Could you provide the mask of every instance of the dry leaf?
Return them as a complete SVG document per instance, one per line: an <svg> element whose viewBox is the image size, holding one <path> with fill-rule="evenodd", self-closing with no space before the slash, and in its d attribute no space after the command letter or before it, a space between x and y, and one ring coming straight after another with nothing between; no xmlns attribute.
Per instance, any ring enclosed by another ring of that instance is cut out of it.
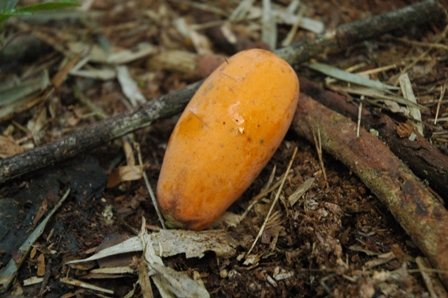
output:
<svg viewBox="0 0 448 298"><path fill-rule="evenodd" d="M87 49L89 50L88 57L87 61L99 63L112 64L125 64L157 52L157 48L150 44L141 44L138 50L134 51L128 50L121 50L115 49L110 52L97 45L90 46L84 43L80 42L72 42L68 45L71 52L77 53L81 53Z"/></svg>
<svg viewBox="0 0 448 298"><path fill-rule="evenodd" d="M146 223L145 219L143 217L141 233L138 236L144 251L144 256L148 264L149 271L153 270L156 272L151 277L158 289L162 297L172 297L172 293L177 297L210 297L210 296L204 285L196 280L191 279L186 273L177 271L169 267L165 267L161 258L155 253L154 246L155 242L151 234L148 234L145 227Z"/></svg>
<svg viewBox="0 0 448 298"><path fill-rule="evenodd" d="M157 255L161 253L162 257L167 257L179 254L185 253L187 258L199 257L203 257L205 252L210 251L215 252L217 256L227 258L235 255L238 243L227 231L223 230L189 231L187 230L162 230L152 234L152 243ZM67 262L67 264L74 264L92 261L118 254L141 251L143 248L138 237L132 237L116 245L104 249L89 258ZM160 253L160 246L162 250Z"/></svg>
<svg viewBox="0 0 448 298"><path fill-rule="evenodd" d="M128 66L116 66L117 77L119 82L121 86L123 92L130 102L133 107L137 107L139 104L143 104L147 101L143 94L140 91L137 84L131 76L127 67Z"/></svg>
<svg viewBox="0 0 448 298"><path fill-rule="evenodd" d="M128 181L132 181L141 179L143 175L143 166L122 166L113 170L111 174L109 175L107 187L110 188L114 187L120 183L123 182Z"/></svg>
<svg viewBox="0 0 448 298"><path fill-rule="evenodd" d="M15 143L14 141L2 136L0 136L0 158L7 158L23 152L24 150L21 146Z"/></svg>
<svg viewBox="0 0 448 298"><path fill-rule="evenodd" d="M41 138L40 133L47 123L47 111L45 107L42 107L37 110L32 119L28 120L27 127L30 131L35 141L37 141Z"/></svg>
<svg viewBox="0 0 448 298"><path fill-rule="evenodd" d="M403 73L405 74L400 75L399 79L400 85L403 95L403 97L412 102L416 104L417 104L417 101L413 91L411 83L409 77L407 73ZM422 122L421 113L419 109L414 107L409 107L409 113L416 122L413 125L421 136L423 136L423 127Z"/></svg>
<svg viewBox="0 0 448 298"><path fill-rule="evenodd" d="M235 227L242 221L243 217L244 216L227 211L219 217L212 225L211 227L215 229L223 228L233 226L231 227Z"/></svg>
<svg viewBox="0 0 448 298"><path fill-rule="evenodd" d="M184 18L180 17L174 21L174 25L176 28L185 38L190 39L196 50L197 54L213 54L213 51L211 49L211 43L206 36L193 29L193 27L187 23Z"/></svg>

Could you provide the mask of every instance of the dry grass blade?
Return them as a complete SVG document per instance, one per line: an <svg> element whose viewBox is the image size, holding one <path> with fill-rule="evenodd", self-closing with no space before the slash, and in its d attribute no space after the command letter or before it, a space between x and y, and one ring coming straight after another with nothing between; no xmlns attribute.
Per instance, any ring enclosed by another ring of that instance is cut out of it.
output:
<svg viewBox="0 0 448 298"><path fill-rule="evenodd" d="M269 218L268 222L266 226L267 229L276 227L281 226L284 221L285 221L285 218L282 212L280 211L274 211Z"/></svg>
<svg viewBox="0 0 448 298"><path fill-rule="evenodd" d="M250 211L258 202L258 201L266 196L271 192L277 188L281 184L281 180L277 181L274 185L271 186L273 180L275 176L276 165L274 168L268 181L259 194L252 198L249 205L245 210L241 216L241 220L245 218Z"/></svg>
<svg viewBox="0 0 448 298"><path fill-rule="evenodd" d="M362 116L363 103L364 97L365 96L361 96L360 103L358 107L358 114L357 127L357 131L356 135L358 139L360 135L361 120Z"/></svg>
<svg viewBox="0 0 448 298"><path fill-rule="evenodd" d="M411 107L422 109L426 110L427 108L424 106L415 103L406 99L406 98L396 95L392 94L388 94L379 90L366 88L349 87L345 87L341 86L342 87L337 87L348 93L353 94L359 95L376 99L383 101L387 100L395 102L401 104L407 105Z"/></svg>
<svg viewBox="0 0 448 298"><path fill-rule="evenodd" d="M432 268L431 267L427 259L422 257L417 257L416 260L415 260L420 270L420 273L425 283L431 298L444 297L448 297L448 293L447 292L444 288L440 281L434 274L431 270L427 270Z"/></svg>
<svg viewBox="0 0 448 298"><path fill-rule="evenodd" d="M118 80L121 86L123 92L130 102L133 108L137 107L140 104L144 104L147 100L143 94L140 91L137 84L130 74L127 66L116 66L115 68L117 75Z"/></svg>
<svg viewBox="0 0 448 298"><path fill-rule="evenodd" d="M440 109L441 103L444 96L446 90L447 84L446 84L441 88L440 92L440 96L437 103L436 113L434 121L434 125L436 125L438 120Z"/></svg>
<svg viewBox="0 0 448 298"><path fill-rule="evenodd" d="M279 190L278 190L275 198L274 199L268 212L261 228L251 247L246 254L246 256L250 255L251 252L266 227L274 207L276 204L279 198L282 189L287 177L287 173L288 173L291 167L297 152L297 147L296 147L292 156L289 164L282 180L281 179L281 184Z"/></svg>
<svg viewBox="0 0 448 298"><path fill-rule="evenodd" d="M315 178L309 178L300 185L294 193L293 193L288 197L288 201L291 207L295 205L296 203L310 187L311 187L315 180Z"/></svg>
<svg viewBox="0 0 448 298"><path fill-rule="evenodd" d="M159 209L158 205L157 200L150 184L149 180L145 171L143 169L143 177L149 194L151 198L151 200L155 209L160 222L163 229L166 229L165 223L162 215ZM139 163L142 167L144 165L143 164L140 147L136 142L134 145L138 151L138 155Z"/></svg>
<svg viewBox="0 0 448 298"><path fill-rule="evenodd" d="M272 50L276 48L277 38L277 26L274 14L274 9L272 8L272 4L270 0L262 0L263 7L262 22L262 41L266 42Z"/></svg>
<svg viewBox="0 0 448 298"><path fill-rule="evenodd" d="M407 73L403 74L399 77L400 86L404 97L405 98L411 102L417 104L417 101L415 97L409 77ZM421 114L420 110L416 108L412 107L409 107L410 112L410 116L416 121L413 124L413 125L420 135L423 136L423 126L421 122L422 121Z"/></svg>
<svg viewBox="0 0 448 298"><path fill-rule="evenodd" d="M59 209L70 193L70 189L68 189L64 195L44 219L29 236L23 244L21 245L16 253L20 257L16 259L12 258L0 271L0 280L2 285L4 289L8 289L16 275L18 270L28 255L30 251L32 246L42 234L47 224L55 212Z"/></svg>
<svg viewBox="0 0 448 298"><path fill-rule="evenodd" d="M30 79L27 81L20 82L18 85L11 82L2 82L0 86L0 106L2 106L2 109L8 105L13 103L18 100L37 91L43 90L49 85L50 81L49 75L47 69L37 74L36 78ZM0 117L6 116L5 113L0 111Z"/></svg>
<svg viewBox="0 0 448 298"><path fill-rule="evenodd" d="M241 21L245 18L253 4L253 2L256 0L242 0L244 1L240 1L239 5L236 8L231 14L229 18L229 22L230 21L236 22Z"/></svg>
<svg viewBox="0 0 448 298"><path fill-rule="evenodd" d="M419 62L423 60L433 49L431 46L429 49L428 49L424 52L411 63L407 65L406 66L401 72L401 73L405 73L409 71ZM448 32L448 25L446 25L446 26L439 36L435 39L434 43L437 43L445 39ZM391 82L395 85L395 84L399 79L399 75L389 80Z"/></svg>
<svg viewBox="0 0 448 298"><path fill-rule="evenodd" d="M396 63L391 65L383 66L384 67L379 67L371 69L364 71L359 72L356 74L361 75L368 75L380 73L393 69L396 69L397 67Z"/></svg>
<svg viewBox="0 0 448 298"><path fill-rule="evenodd" d="M77 279L62 277L64 278L60 278L60 282L71 285L84 288L89 290L93 290L95 291L113 295L114 293L114 291L97 286L94 285L80 280L75 280Z"/></svg>
<svg viewBox="0 0 448 298"><path fill-rule="evenodd" d="M297 0L295 0L290 3L288 9L284 12L285 18L288 13L292 15L291 11L295 11L295 6L300 6L299 10L297 14L297 17L293 25L285 39L281 42L283 47L288 46L292 43L293 39L296 34L299 27L302 21L306 11L306 9L304 5L300 5L300 2Z"/></svg>
<svg viewBox="0 0 448 298"><path fill-rule="evenodd" d="M432 48L440 49L444 50L448 50L448 46L441 43L433 43L421 42L413 40L409 40L404 38L398 38L394 39L404 43L415 46L427 47Z"/></svg>
<svg viewBox="0 0 448 298"><path fill-rule="evenodd" d="M329 186L326 173L325 166L324 166L322 154L323 154L322 145L321 135L320 131L320 127L317 127L317 136L316 138L316 134L313 130L313 137L317 153L318 153L318 157L320 165L324 178L326 185L327 188L329 188Z"/></svg>
<svg viewBox="0 0 448 298"><path fill-rule="evenodd" d="M362 76L342 70L332 66L320 63L312 63L307 66L312 69L333 77L343 81L381 90L393 90L398 88L393 86L382 83L378 81L371 80Z"/></svg>
<svg viewBox="0 0 448 298"><path fill-rule="evenodd" d="M100 120L106 119L108 117L106 113L100 108L94 105L91 99L84 94L79 87L75 84L74 84L72 88L73 88L73 92L75 97L84 105L88 108L91 113L97 117Z"/></svg>
<svg viewBox="0 0 448 298"><path fill-rule="evenodd" d="M271 186L274 180L275 176L275 174L277 166L275 164L272 170L271 174L266 184L261 190L261 192L267 191Z"/></svg>

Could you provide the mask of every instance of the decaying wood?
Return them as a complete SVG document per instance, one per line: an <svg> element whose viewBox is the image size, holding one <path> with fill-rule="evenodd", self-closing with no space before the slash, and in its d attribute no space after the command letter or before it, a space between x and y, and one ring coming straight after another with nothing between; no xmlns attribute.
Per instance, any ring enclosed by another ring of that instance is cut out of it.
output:
<svg viewBox="0 0 448 298"><path fill-rule="evenodd" d="M396 219L423 253L427 256L433 266L448 273L448 230L446 226L448 219L448 212L427 188L398 157L394 155L384 143L363 129L361 129L359 138L356 137L356 124L349 119L327 108L305 95L301 95L292 127L298 134L313 142L313 133L319 126L324 150L342 162L354 172L363 182L388 208ZM448 275L440 275L445 284L448 285Z"/></svg>
<svg viewBox="0 0 448 298"><path fill-rule="evenodd" d="M18 155L0 161L0 183L30 172L70 158L104 144L108 141L149 125L156 120L170 116L180 112L200 85L202 82L196 82L179 91L174 92L153 100L134 111L122 114L112 118L101 121L92 126L76 132L53 143L44 145ZM315 42L300 42L275 52L285 59L288 63L293 64L301 63L318 54L329 51L341 50L353 43L380 35L388 31L441 19L444 15L442 6L436 0L429 0L364 20L341 26L337 29L317 38Z"/></svg>
<svg viewBox="0 0 448 298"><path fill-rule="evenodd" d="M422 179L428 181L430 186L441 196L448 202L448 184L447 180L448 174L448 156L445 155L422 136L419 136L413 141L406 138L400 138L397 132L398 123L385 114L378 116L374 116L367 110L363 108L362 117L362 124L367 130L374 129L378 131L381 139L388 145L392 152L405 162L416 175ZM356 121L358 116L358 105L348 102L346 98L336 93L322 89L305 78L300 77L301 91L326 106Z"/></svg>
<svg viewBox="0 0 448 298"><path fill-rule="evenodd" d="M430 186L441 196L442 196L448 204L448 156L444 154L436 148L426 139L419 135L413 141L408 138L401 138L397 132L400 125L385 114L378 118L371 115L363 119L364 125L368 128L373 128L377 130L382 140L386 142L391 150L393 152L408 165L417 176L428 181Z"/></svg>

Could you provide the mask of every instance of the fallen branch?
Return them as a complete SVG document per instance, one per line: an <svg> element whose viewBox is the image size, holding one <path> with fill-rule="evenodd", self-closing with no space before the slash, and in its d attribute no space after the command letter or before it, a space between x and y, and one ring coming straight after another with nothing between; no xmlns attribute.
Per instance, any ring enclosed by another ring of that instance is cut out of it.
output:
<svg viewBox="0 0 448 298"><path fill-rule="evenodd" d="M44 145L18 155L0 161L0 184L4 182L30 172L70 158L104 144L112 139L120 137L128 133L149 125L156 120L168 117L181 112L186 104L202 82L196 82L179 91L174 92L151 101L134 111L122 114L102 121L65 137L53 143ZM435 0L427 0L401 9L363 20L341 26L334 30L324 34L313 42L307 41L299 42L275 52L291 64L298 64L306 61L315 56L324 52L341 50L356 42L382 35L386 32L400 28L404 28L441 19L444 15L442 6Z"/></svg>
<svg viewBox="0 0 448 298"><path fill-rule="evenodd" d="M399 124L385 114L379 116L374 116L367 110L363 108L362 120L362 124L367 130L372 129L378 130L381 140L388 144L390 150L406 163L409 167L420 179L428 181L430 186L441 196L443 196L448 204L448 185L447 181L448 173L448 156L444 154L426 139L419 135L414 141L404 138L400 138L397 132ZM300 77L301 87L301 91L327 107L350 118L354 121L357 121L358 115L358 105L348 102L346 98L334 92L325 90L319 87L305 78Z"/></svg>
<svg viewBox="0 0 448 298"><path fill-rule="evenodd" d="M389 210L418 247L428 258L433 266L448 273L448 229L445 228L448 221L448 212L444 207L432 194L427 188L398 157L394 155L384 143L363 129L360 130L360 138L356 137L356 124L349 119L323 106L306 95L302 95L292 125L295 131L301 136L313 143L313 131L320 129L323 149L342 162L355 173ZM444 274L440 276L448 287L448 274Z"/></svg>
<svg viewBox="0 0 448 298"><path fill-rule="evenodd" d="M308 60L322 53L330 52L339 49L344 49L358 42L376 37L393 30L402 29L408 30L409 26L425 23L429 21L433 21L440 20L444 15L445 9L435 0L428 0L370 18L339 26L337 29L325 33L311 42L306 40L298 42L275 52L291 64L297 64Z"/></svg>
<svg viewBox="0 0 448 298"><path fill-rule="evenodd" d="M188 102L203 81L199 81L179 91L172 92L156 99L148 103L133 111L121 114L96 123L86 128L73 133L55 142L37 147L34 149L12 157L0 161L0 183L21 175L70 158L104 144L111 140L129 133L140 128L148 126L155 120L172 116L180 112Z"/></svg>

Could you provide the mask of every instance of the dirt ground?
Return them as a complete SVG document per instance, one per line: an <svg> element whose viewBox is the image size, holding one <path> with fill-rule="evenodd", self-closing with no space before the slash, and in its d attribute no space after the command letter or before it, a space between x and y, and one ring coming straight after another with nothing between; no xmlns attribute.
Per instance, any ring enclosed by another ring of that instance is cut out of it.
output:
<svg viewBox="0 0 448 298"><path fill-rule="evenodd" d="M354 173L328 153L319 154L315 145L300 137L291 129L272 159L245 193L229 210L230 218L216 224L212 229L224 229L234 242L232 255L222 256L207 250L203 257L188 258L183 253L163 258L164 265L201 282L212 297L437 297L445 293L436 276L428 284L416 260L425 257L385 206ZM260 17L229 22L229 17L240 1L214 1L86 0L76 14L59 11L11 19L4 30L7 39L22 38L25 45L37 41L23 56L18 52L14 59L1 60L0 81L27 82L47 74L52 81L12 112L1 115L1 135L19 145L18 152L52 142L104 119L131 110L134 104L115 75L118 66L127 66L128 75L124 78L133 80L144 98L151 100L200 80L224 58L244 49L256 47L270 48L262 39ZM30 249L9 289L4 291L5 296L80 297L150 297L148 286L156 297L162 296L155 285L149 286L143 282L141 251L88 263L69 265L67 261L85 258L103 249L138 235L144 218L149 232L159 232L160 224L142 174L143 169L151 186L155 189L167 142L178 117L174 115L70 159L16 178L0 185L0 268L22 255L18 249L69 188L71 193L49 221ZM430 108L421 114L425 137L443 153L447 155L448 93L442 96L438 109L439 123L433 124L441 91L448 81L447 38L438 40L446 24L437 22L394 31L336 52L323 53L314 60L343 69L352 68L357 72L395 65L383 71L376 72L370 77L387 84L407 66L416 98ZM383 1L319 0L300 2L299 13L324 25L325 30L400 8L418 1ZM279 187L267 192L267 186L282 180L296 147L297 152L268 222L258 240L257 236ZM327 77L303 65L293 65L297 73L323 88L330 89ZM75 71L74 67L86 56L75 54L75 43L98 46L100 59L92 59ZM405 122L407 118L367 102L365 108L374 113L386 113L397 122ZM280 47L294 25L278 23L276 47ZM315 39L318 33L299 27L291 40ZM110 274L90 270L117 266L126 267L132 271ZM289 202L297 189L307 181L311 183L293 205ZM71 72L59 86L54 79L68 64ZM197 53L209 57L203 70L195 68ZM284 10L291 1L272 1L274 10ZM338 94L353 99L359 97L333 87ZM115 170L127 164L130 178ZM83 287L80 281L111 291ZM3 159L12 155L11 149L1 151ZM251 5L261 11L262 1L255 1ZM413 62L428 49L432 50L412 66ZM119 57L111 52L131 50ZM132 53L150 52L132 59ZM20 1L19 5L32 4L36 1ZM36 283L30 282L32 277L40 278ZM225 24L228 31L217 30ZM138 166L140 155L143 166Z"/></svg>

